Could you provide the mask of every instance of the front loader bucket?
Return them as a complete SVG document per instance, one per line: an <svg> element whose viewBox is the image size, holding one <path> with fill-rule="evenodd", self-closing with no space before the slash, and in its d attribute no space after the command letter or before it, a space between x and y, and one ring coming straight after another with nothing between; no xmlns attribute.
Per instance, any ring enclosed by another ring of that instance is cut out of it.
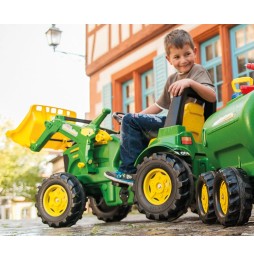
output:
<svg viewBox="0 0 254 261"><path fill-rule="evenodd" d="M43 132L46 129L44 125L45 121L49 121L53 120L56 115L61 115L75 118L77 114L73 111L68 110L54 107L39 105L32 105L28 113L18 127L14 130L7 131L6 135L10 138L15 142L25 147L30 147L31 144L36 142ZM63 134L59 133L55 133L49 141L45 144L44 148L50 148L56 150L64 150L66 146L66 143L68 143L67 138Z"/></svg>

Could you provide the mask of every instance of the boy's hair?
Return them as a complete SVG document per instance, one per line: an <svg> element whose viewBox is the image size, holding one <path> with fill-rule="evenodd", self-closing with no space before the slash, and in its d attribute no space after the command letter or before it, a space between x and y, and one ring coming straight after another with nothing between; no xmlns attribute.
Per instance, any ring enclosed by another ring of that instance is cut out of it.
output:
<svg viewBox="0 0 254 261"><path fill-rule="evenodd" d="M187 44L193 49L194 49L194 43L192 38L189 33L184 30L180 29L178 29L171 31L164 39L164 45L166 53L168 56L170 53L170 48L174 47L179 49L183 48L183 46Z"/></svg>

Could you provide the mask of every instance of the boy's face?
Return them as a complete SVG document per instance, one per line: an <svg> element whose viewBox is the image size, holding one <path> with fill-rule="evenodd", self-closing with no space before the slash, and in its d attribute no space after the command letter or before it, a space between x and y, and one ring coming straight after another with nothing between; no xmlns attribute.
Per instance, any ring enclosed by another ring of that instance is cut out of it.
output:
<svg viewBox="0 0 254 261"><path fill-rule="evenodd" d="M174 66L177 71L181 73L185 73L189 72L193 65L195 60L196 54L196 48L194 48L194 50L190 47L191 46L187 44L183 46L183 48L178 49L174 47L171 47L170 49L170 53L166 58L169 62L170 64Z"/></svg>

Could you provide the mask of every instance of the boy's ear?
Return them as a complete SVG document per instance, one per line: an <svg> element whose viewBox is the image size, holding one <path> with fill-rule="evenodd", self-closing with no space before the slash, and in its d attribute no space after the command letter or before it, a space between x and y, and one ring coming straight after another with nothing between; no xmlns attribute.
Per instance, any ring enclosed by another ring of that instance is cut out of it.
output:
<svg viewBox="0 0 254 261"><path fill-rule="evenodd" d="M172 64L170 60L169 56L166 56L166 60L171 64Z"/></svg>
<svg viewBox="0 0 254 261"><path fill-rule="evenodd" d="M197 49L198 48L194 47L194 51L193 49L195 55L197 55Z"/></svg>

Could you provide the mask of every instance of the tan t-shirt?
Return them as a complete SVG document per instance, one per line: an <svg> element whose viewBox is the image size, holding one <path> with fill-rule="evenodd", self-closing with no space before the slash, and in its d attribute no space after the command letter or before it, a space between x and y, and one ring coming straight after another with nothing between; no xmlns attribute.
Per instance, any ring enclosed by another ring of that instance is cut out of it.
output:
<svg viewBox="0 0 254 261"><path fill-rule="evenodd" d="M205 68L201 65L197 64L194 64L192 68L189 72L184 74L180 74L177 72L169 76L163 91L160 97L159 98L156 102L156 104L160 107L167 109L169 108L171 101L170 93L168 91L169 86L173 83L179 80L189 78L203 85L205 85L215 90L215 88L212 82L212 80L209 74Z"/></svg>

